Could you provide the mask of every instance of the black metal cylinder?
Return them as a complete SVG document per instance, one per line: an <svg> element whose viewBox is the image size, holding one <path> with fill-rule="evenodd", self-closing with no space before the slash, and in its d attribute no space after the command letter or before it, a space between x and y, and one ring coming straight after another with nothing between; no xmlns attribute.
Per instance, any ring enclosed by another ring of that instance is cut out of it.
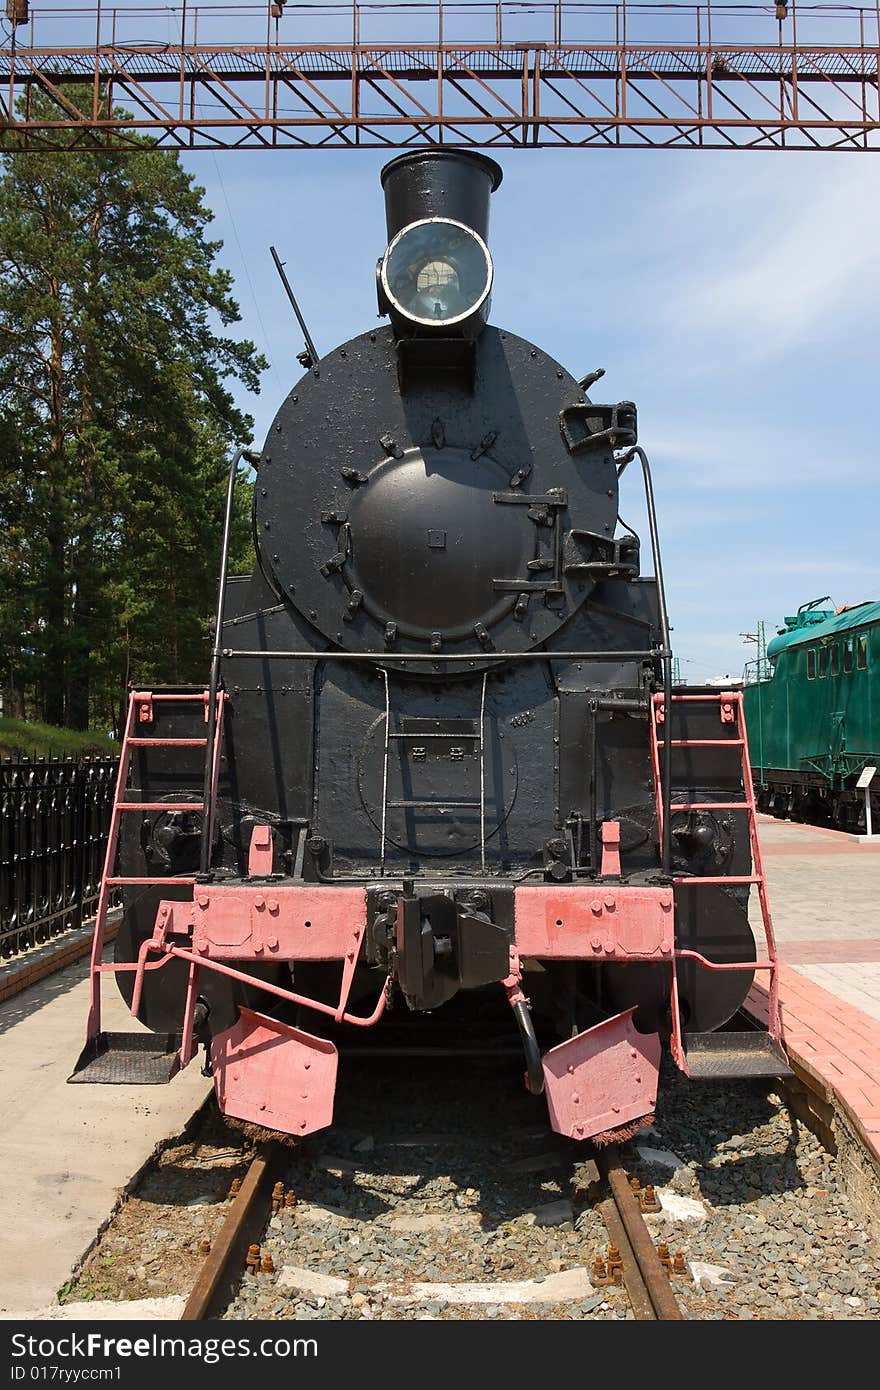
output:
<svg viewBox="0 0 880 1390"><path fill-rule="evenodd" d="M385 195L388 243L400 230L414 222L433 217L445 217L462 223L476 232L483 240L487 239L490 194L497 189L503 176L500 166L486 156L470 151L426 150L401 155L383 167L381 177Z"/></svg>

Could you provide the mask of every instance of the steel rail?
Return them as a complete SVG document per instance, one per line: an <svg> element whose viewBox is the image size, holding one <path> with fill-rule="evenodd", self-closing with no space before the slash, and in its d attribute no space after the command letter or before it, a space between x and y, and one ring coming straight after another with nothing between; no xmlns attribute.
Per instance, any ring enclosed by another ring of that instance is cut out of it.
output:
<svg viewBox="0 0 880 1390"><path fill-rule="evenodd" d="M270 1141L260 1145L237 1194L233 1199L224 1221L212 1241L210 1251L199 1271L181 1316L181 1321L203 1321L212 1316L232 1294L240 1279L240 1272L249 1246L263 1228L270 1214L266 1207L276 1177L281 1169L286 1151L281 1143Z"/></svg>
<svg viewBox="0 0 880 1390"><path fill-rule="evenodd" d="M606 1223L612 1243L619 1249L622 1257L624 1283L637 1320L684 1320L684 1315L670 1286L669 1279L655 1248L637 1201L629 1186L616 1144L597 1151L596 1163L610 1190L610 1197L599 1203L599 1211Z"/></svg>

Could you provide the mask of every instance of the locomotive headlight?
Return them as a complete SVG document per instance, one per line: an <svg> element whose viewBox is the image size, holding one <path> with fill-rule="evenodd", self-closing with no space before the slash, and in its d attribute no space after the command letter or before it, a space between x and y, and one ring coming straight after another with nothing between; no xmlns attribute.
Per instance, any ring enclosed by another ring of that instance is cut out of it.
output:
<svg viewBox="0 0 880 1390"><path fill-rule="evenodd" d="M487 247L479 235L463 224L449 219L433 218L410 224L401 230L390 244L380 265L381 289L392 317L404 320L406 325L458 333L481 328L486 319L493 275L492 260Z"/></svg>

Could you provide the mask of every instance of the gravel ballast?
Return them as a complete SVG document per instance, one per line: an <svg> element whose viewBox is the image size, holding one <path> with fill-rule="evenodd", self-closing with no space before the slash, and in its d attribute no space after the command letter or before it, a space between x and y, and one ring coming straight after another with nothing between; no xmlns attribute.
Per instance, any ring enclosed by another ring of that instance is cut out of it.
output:
<svg viewBox="0 0 880 1390"><path fill-rule="evenodd" d="M290 1149L285 1180L298 1204L268 1219L261 1245L275 1272L246 1276L223 1316L233 1319L624 1319L631 1316L625 1289L592 1287L593 1260L606 1252L609 1236L594 1203L601 1194L588 1151L549 1132L544 1101L525 1094L517 1066L445 1060L350 1062L341 1072L334 1127ZM841 1181L840 1165L765 1083L691 1084L670 1067L665 1068L655 1123L620 1152L628 1175L654 1187L662 1210L646 1218L653 1237L684 1257L689 1276L672 1285L689 1319L876 1320L880 1314L880 1245L854 1213ZM189 1294L204 1255L226 1214L231 1180L245 1173L253 1149L243 1134L210 1112L194 1140L168 1148L116 1214L79 1273L62 1291L62 1300L133 1301Z"/></svg>
<svg viewBox="0 0 880 1390"><path fill-rule="evenodd" d="M425 1318L614 1319L632 1317L622 1288L594 1289L588 1280L594 1258L607 1249L607 1231L593 1207L595 1172L576 1147L548 1133L542 1103L520 1093L500 1070L449 1063L426 1065L414 1078L397 1069L359 1067L359 1086L342 1091L335 1129L292 1154L286 1181L299 1205L272 1218L262 1243L276 1273L246 1277L225 1316L232 1318L373 1319ZM688 1319L876 1319L880 1311L880 1248L851 1211L832 1158L776 1095L749 1083L691 1084L671 1071L665 1076L655 1124L622 1152L628 1174L656 1187L663 1210L647 1218L654 1240L684 1254L689 1276L673 1284ZM302 1271L327 1277L328 1283L310 1289Z"/></svg>

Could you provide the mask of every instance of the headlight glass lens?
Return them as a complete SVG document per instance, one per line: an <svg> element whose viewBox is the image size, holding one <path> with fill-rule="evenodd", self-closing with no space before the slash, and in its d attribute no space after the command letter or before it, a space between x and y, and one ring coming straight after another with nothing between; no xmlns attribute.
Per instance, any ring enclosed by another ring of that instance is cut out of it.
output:
<svg viewBox="0 0 880 1390"><path fill-rule="evenodd" d="M465 317L475 310L485 298L491 286L492 266L488 250L475 233L460 224L445 219L434 219L406 227L394 240L385 256L383 271L386 292L396 307L408 317L424 323L451 323Z"/></svg>

